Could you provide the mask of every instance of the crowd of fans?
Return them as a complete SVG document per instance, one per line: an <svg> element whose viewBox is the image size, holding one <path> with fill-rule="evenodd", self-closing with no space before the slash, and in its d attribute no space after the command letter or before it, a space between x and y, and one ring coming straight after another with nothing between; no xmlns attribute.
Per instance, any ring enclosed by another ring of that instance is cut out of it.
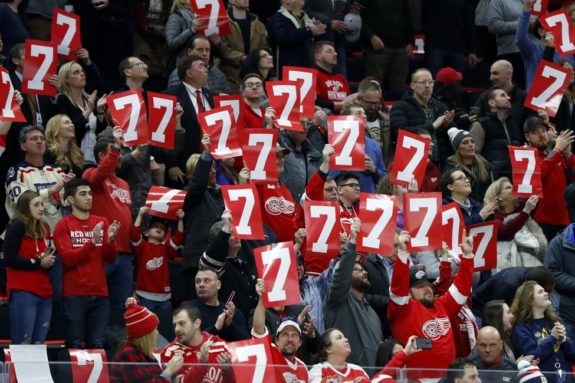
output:
<svg viewBox="0 0 575 383"><path fill-rule="evenodd" d="M114 361L143 363L112 366L111 381L234 382L228 342L271 337L271 359L278 382L394 382L405 366L413 380L455 382L573 382L575 306L575 235L574 74L555 117L523 106L540 60L554 61L573 72L574 56L556 54L553 39L530 13L535 0L260 0L225 0L230 34L205 36L199 32L206 21L196 16L187 0L14 0L0 3L0 60L8 72L26 123L0 122L0 133L5 145L0 161L2 245L2 290L9 302L11 344L44 343L54 309L66 319L66 347L108 349ZM250 183L250 173L239 158L215 160L210 153L210 136L202 133L197 115L214 108L214 95L241 94L242 100L236 127L240 141L251 128L275 129L276 112L267 101L266 81L281 79L284 66L315 68L317 93L314 118L301 118L303 132L280 130L275 155L280 182L257 185L266 239L241 241L231 233L235 218L224 207L221 186ZM360 192L394 195L400 200L413 191L441 192L444 204L456 203L466 225L498 220L496 269L473 273L473 237L462 236L460 256L446 249L409 254L401 202L392 254L362 254L356 250ZM138 89L176 96L176 145L173 151L144 145L124 147L122 128L113 125L107 102L109 94ZM58 89L57 97L22 93L26 39L49 40L53 8L65 8L80 15L82 46L75 61L61 62L50 83ZM256 247L291 240L297 253L301 304L264 308L262 296L267 289L257 272L253 252ZM335 152L327 137L327 115L362 116L365 122L365 170L352 172L330 170L330 158ZM309 200L338 202L340 211L340 252L334 259L306 254L303 206ZM397 186L390 177L397 137L402 129L430 141L422 185ZM543 185L543 195L520 199L514 197L508 145L535 147ZM172 223L152 216L145 203L152 184L187 191L183 206ZM161 350L162 366L153 365L160 311L173 310L174 339ZM126 341L114 349L107 340L106 330L112 310L125 310ZM473 98L462 90L464 72L489 78L490 87ZM549 1L550 10L565 7L575 26L575 4ZM425 56L414 55L415 34L425 33ZM174 285L185 292L172 296ZM182 273L170 272L170 263Z"/></svg>

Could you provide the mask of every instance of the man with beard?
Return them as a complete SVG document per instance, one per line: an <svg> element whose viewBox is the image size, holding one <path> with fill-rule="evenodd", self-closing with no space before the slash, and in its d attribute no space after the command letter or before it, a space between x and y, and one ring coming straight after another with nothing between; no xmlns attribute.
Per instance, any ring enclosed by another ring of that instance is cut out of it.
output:
<svg viewBox="0 0 575 383"><path fill-rule="evenodd" d="M436 299L434 295L432 285L425 276L425 272L415 269L409 271L409 260L410 256L406 249L406 243L412 239L408 232L402 231L399 237L399 250L394 266L391 282L388 316L393 336L404 344L408 341L409 337L413 335L431 340L432 348L412 355L406 364L407 368L422 368L443 369L447 368L449 362L455 358L455 347L450 320L458 314L461 308L466 302L471 290L473 266L472 238L463 235L461 247L463 254L459 271L453 283L445 294Z"/></svg>
<svg viewBox="0 0 575 383"><path fill-rule="evenodd" d="M572 130L564 130L557 136L553 150L548 150L549 140L548 128L543 119L539 117L529 117L523 127L525 139L529 146L537 149L540 163L544 198L540 200L535 212L534 219L541 227L549 242L557 233L570 223L567 206L563 196L568 183L565 173L575 171L575 157L571 151L571 143L575 140L575 136Z"/></svg>
<svg viewBox="0 0 575 383"><path fill-rule="evenodd" d="M269 363L276 368L277 383L304 383L308 382L308 372L305 363L296 356L302 344L302 331L299 324L294 320L289 317L285 317L277 328L274 341L271 344L272 361ZM252 335L257 338L261 338L269 336L269 331L265 325L266 310L263 304L262 294L265 292L265 286L263 280L259 279L256 285L256 291L259 296L259 300L253 315ZM309 330L309 323L307 328Z"/></svg>
<svg viewBox="0 0 575 383"><path fill-rule="evenodd" d="M186 374L178 382L187 383L190 376L190 382L217 383L230 383L235 381L231 365L230 355L227 350L225 342L218 337L201 331L201 314L195 307L183 306L173 312L173 325L176 338L163 349L160 355L161 363L166 363L176 354L180 353L184 360L184 365L180 369L179 374Z"/></svg>
<svg viewBox="0 0 575 383"><path fill-rule="evenodd" d="M350 343L352 351L347 360L350 363L366 366L375 366L377 351L383 336L380 319L365 297L371 286L367 273L360 263L356 261L357 254L356 247L356 238L361 226L360 220L355 218L351 226L351 237L349 241L343 248L340 260L335 267L330 285L324 301L324 314L325 328L333 327L342 331L347 337Z"/></svg>

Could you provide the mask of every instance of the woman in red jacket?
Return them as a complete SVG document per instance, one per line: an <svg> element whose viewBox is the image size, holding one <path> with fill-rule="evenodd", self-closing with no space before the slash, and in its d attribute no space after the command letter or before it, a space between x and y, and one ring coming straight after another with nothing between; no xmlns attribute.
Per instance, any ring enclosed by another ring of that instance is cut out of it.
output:
<svg viewBox="0 0 575 383"><path fill-rule="evenodd" d="M4 246L4 251L7 267L7 289L10 302L11 340L12 344L21 344L26 343L39 344L44 342L49 328L52 308L52 298L53 292L47 271L54 263L54 249L47 245L50 235L48 226L42 221L44 212L42 199L37 192L29 190L22 193L17 201L14 216L6 231Z"/></svg>

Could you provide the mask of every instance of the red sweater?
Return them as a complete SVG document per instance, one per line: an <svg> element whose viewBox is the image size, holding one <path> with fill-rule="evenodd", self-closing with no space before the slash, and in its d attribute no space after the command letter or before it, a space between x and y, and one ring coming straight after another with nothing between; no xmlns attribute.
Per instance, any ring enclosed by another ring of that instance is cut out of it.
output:
<svg viewBox="0 0 575 383"><path fill-rule="evenodd" d="M341 74L331 74L320 69L317 69L317 80L316 82L317 96L324 100L332 102L339 102L344 100L350 93L349 86L345 77Z"/></svg>
<svg viewBox="0 0 575 383"><path fill-rule="evenodd" d="M46 250L47 246L44 238L36 239L22 234L25 229L24 223L15 220L11 222L6 231L6 240L4 249L5 253L6 261L9 267L7 267L7 293L9 298L12 290L18 290L30 292L43 298L50 298L53 294L52 286L49 279L48 270L41 268L38 256ZM19 240L15 236L20 236L19 243L14 243L15 247L7 246L8 240ZM12 256L27 261L22 263L16 261L12 262ZM18 245L17 254L8 254L9 250L13 248L15 252ZM36 259L35 265L31 263L29 259ZM19 263L23 266L18 267Z"/></svg>
<svg viewBox="0 0 575 383"><path fill-rule="evenodd" d="M173 259L176 255L177 249L181 246L183 238L183 233L178 231L165 242L158 244L151 243L143 239L141 234L140 227L133 226L130 233L130 238L134 251L134 255L137 261L137 269L136 290L156 294L162 294L167 295L166 299L170 298L170 284L168 259Z"/></svg>
<svg viewBox="0 0 575 383"><path fill-rule="evenodd" d="M72 214L62 219L56 226L54 236L55 245L58 253L61 257L63 265L63 297L78 296L109 296L104 262L113 262L117 254L116 241L108 242L108 230L109 224L106 218L94 215L90 215L88 219L82 220ZM102 239L97 245L92 242L92 229L100 222L104 222Z"/></svg>
<svg viewBox="0 0 575 383"><path fill-rule="evenodd" d="M240 112L237 124L238 137L240 141L240 145L243 145L246 138L243 133L246 130L258 128L263 128L264 119L265 111L263 108L260 108L261 115L258 115L250 106L247 102L240 102Z"/></svg>
<svg viewBox="0 0 575 383"><path fill-rule="evenodd" d="M538 151L541 167L543 190L543 199L539 201L534 217L535 221L539 223L557 225L568 225L570 221L564 197L564 193L568 183L565 175L566 171L569 171L575 167L575 155L572 154L568 159L564 159L561 153L554 152L554 155L547 159L548 151Z"/></svg>
<svg viewBox="0 0 575 383"><path fill-rule="evenodd" d="M295 226L295 203L287 187L278 183L279 184L260 184L256 185L262 207L263 222L269 226L276 235L277 243L281 242L294 240Z"/></svg>
<svg viewBox="0 0 575 383"><path fill-rule="evenodd" d="M106 155L101 161L96 168L89 168L84 172L83 177L89 181L93 195L93 204L91 213L95 215L105 217L111 222L116 219L121 224L119 232L116 240L119 252L127 253L131 253L131 247L129 239L129 232L132 225L131 208L131 195L128 183L115 175L116 167L120 158L120 152L111 148Z"/></svg>

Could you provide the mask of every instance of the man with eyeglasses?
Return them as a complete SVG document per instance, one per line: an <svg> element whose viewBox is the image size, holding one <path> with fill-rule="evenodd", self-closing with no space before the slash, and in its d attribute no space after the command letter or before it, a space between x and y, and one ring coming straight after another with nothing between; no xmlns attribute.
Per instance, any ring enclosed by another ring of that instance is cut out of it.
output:
<svg viewBox="0 0 575 383"><path fill-rule="evenodd" d="M330 110L337 113L342 108L344 100L350 95L349 85L346 79L341 73L333 73L338 64L338 54L332 41L317 41L313 47L314 57L314 61L317 72L316 86L317 90L317 97L316 104L322 107Z"/></svg>
<svg viewBox="0 0 575 383"><path fill-rule="evenodd" d="M412 91L403 96L392 108L390 118L392 135L395 142L396 141L399 130L402 129L415 133L418 129L423 128L429 132L434 143L434 151L432 155L432 160L444 168L448 157L453 153L447 132L450 127L456 127L453 122L454 116L454 111L448 111L445 105L440 101L432 97L434 82L431 72L424 68L419 68L412 74L410 87Z"/></svg>
<svg viewBox="0 0 575 383"><path fill-rule="evenodd" d="M258 128L264 127L264 122L266 118L266 110L261 106L265 95L263 78L258 74L252 73L245 75L240 86L240 89L244 102L240 104L240 112L237 124L238 137L242 140L245 136L242 132L247 129ZM271 110L269 110L267 117L268 123L271 123Z"/></svg>

